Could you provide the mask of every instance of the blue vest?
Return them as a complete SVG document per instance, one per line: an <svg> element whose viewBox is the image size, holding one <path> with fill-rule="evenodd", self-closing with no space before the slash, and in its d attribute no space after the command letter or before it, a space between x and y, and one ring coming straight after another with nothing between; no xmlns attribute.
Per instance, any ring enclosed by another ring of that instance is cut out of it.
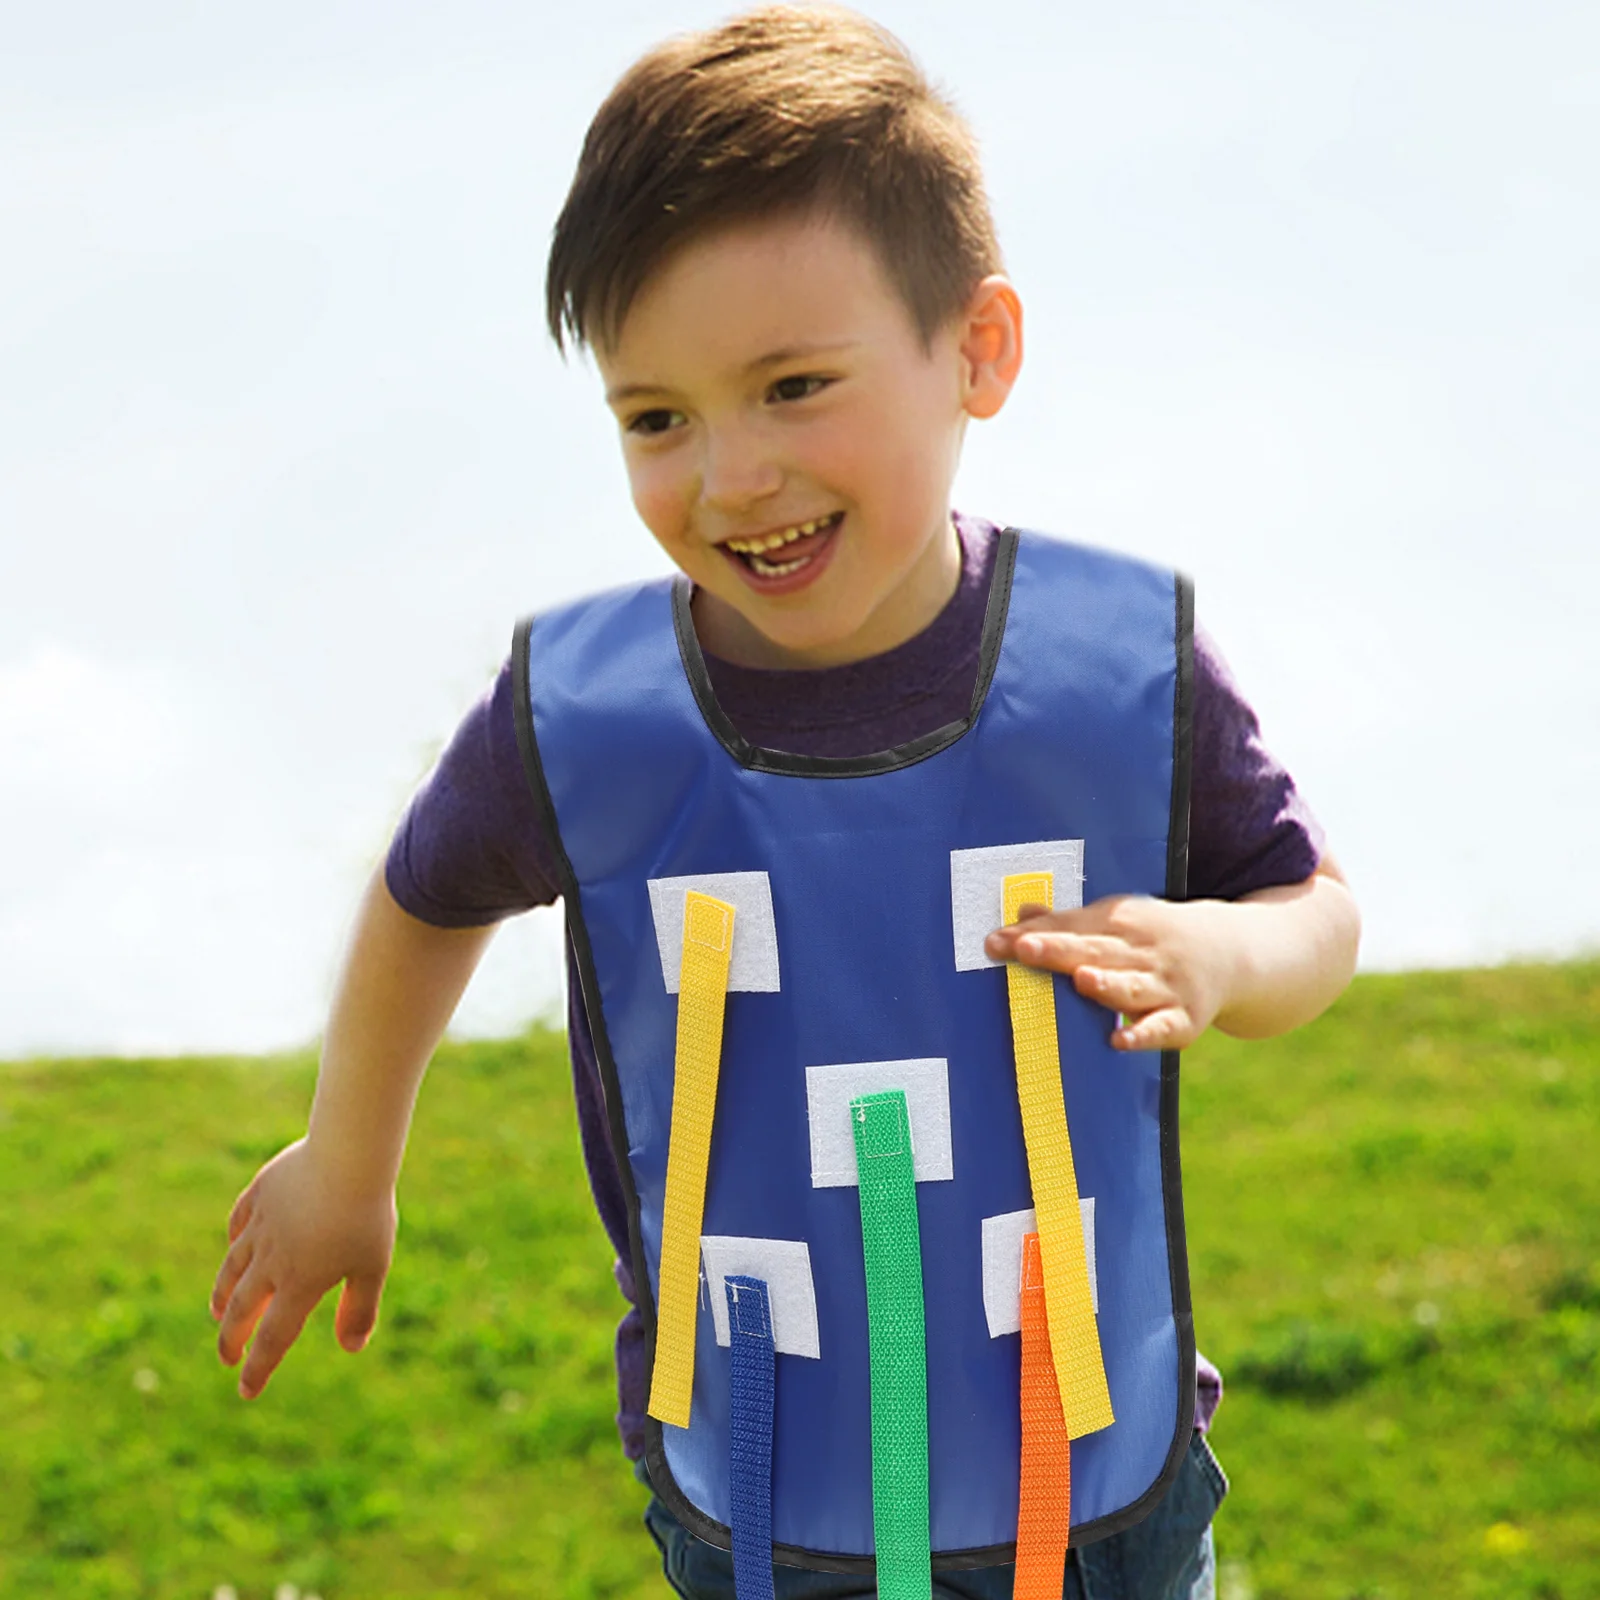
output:
<svg viewBox="0 0 1600 1600"><path fill-rule="evenodd" d="M1081 861L1083 903L1114 893L1182 897L1186 872L1192 599L1187 581L1119 556L1010 531L1000 539L970 715L891 751L858 758L814 758L750 747L717 706L690 619L687 581L648 583L595 597L522 623L513 658L523 759L558 853L566 911L628 1204L635 1285L653 1351L677 1000L665 882L708 875L760 891L739 907L702 1231L712 1241L784 1241L807 1258L812 1322L778 1343L772 1491L774 1554L784 1562L828 1570L870 1571L874 1549L866 1291L858 1192L818 1173L818 1070L877 1063L916 1069L943 1101L942 1170L923 1179L924 1145L913 1109L927 1332L930 1515L935 1567L973 1567L1012 1560L1018 1509L1019 1338L997 1327L985 1288L987 1230L1031 1206L1003 969L962 948L962 886L999 846L1048 844L1060 906L1073 859ZM1113 1017L1055 978L1063 1083L1081 1195L1092 1199L1098 1325L1116 1423L1072 1443L1072 1542L1079 1545L1135 1523L1157 1502L1180 1465L1193 1421L1194 1357L1179 1178L1176 1055L1113 1053ZM660 1498L699 1537L729 1546L729 1350L715 1323L720 1281L701 1294L690 1427L648 1422L647 1465ZM999 925L998 891L966 916Z"/></svg>

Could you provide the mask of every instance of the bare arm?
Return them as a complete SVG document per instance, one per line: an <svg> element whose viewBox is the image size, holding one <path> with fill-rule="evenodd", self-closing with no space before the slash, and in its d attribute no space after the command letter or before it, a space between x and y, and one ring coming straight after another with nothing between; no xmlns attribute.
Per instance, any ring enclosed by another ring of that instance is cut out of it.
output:
<svg viewBox="0 0 1600 1600"><path fill-rule="evenodd" d="M370 882L361 903L332 1004L306 1141L352 1191L389 1192L397 1179L416 1094L429 1061L491 937L495 925L463 929L440 928L411 917L392 899L379 871Z"/></svg>
<svg viewBox="0 0 1600 1600"><path fill-rule="evenodd" d="M1270 1037L1296 1028L1320 1015L1345 990L1354 974L1360 935L1360 913L1341 871L1332 858L1324 858L1315 875L1299 884L1258 891L1235 902L1235 969L1229 980L1229 998L1212 1024L1232 1036L1249 1039Z"/></svg>
<svg viewBox="0 0 1600 1600"><path fill-rule="evenodd" d="M1176 903L1133 896L1110 897L1078 909L1055 913L1027 907L1017 924L989 935L990 955L1072 975L1077 992L1122 1014L1124 1021L1111 1038L1119 1050L1184 1048L1211 1025L1241 1038L1263 1038L1287 1031L1317 1017L1347 987L1355 967L1361 919L1337 863L1326 857L1314 875L1299 884L1259 891L1232 902L1210 900Z"/></svg>
<svg viewBox="0 0 1600 1600"><path fill-rule="evenodd" d="M336 1319L338 1337L347 1350L361 1349L372 1332L393 1247L396 1219L394 1192L416 1094L429 1059L494 928L440 929L408 916L390 896L380 873L373 877L361 902L334 995L308 1133L265 1164L240 1196L229 1219L230 1246L213 1289L211 1307L220 1324L218 1354L227 1365L236 1365L259 1322L239 1384L245 1399L258 1394L324 1294L341 1281L345 1284Z"/></svg>

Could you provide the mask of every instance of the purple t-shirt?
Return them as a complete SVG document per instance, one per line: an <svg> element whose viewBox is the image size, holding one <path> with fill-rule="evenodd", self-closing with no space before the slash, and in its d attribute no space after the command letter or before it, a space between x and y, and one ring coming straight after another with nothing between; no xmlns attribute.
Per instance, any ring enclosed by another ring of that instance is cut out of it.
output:
<svg viewBox="0 0 1600 1600"><path fill-rule="evenodd" d="M998 530L989 522L958 515L964 563L957 592L928 629L889 652L867 660L819 670L756 670L706 656L716 699L742 736L754 745L806 755L851 756L889 749L967 715L975 683ZM523 768L515 730L513 688L508 661L487 694L470 710L400 822L387 858L386 883L398 905L421 920L443 927L480 926L558 898L553 843L545 834ZM1262 745L1256 718L1207 635L1196 629L1188 897L1235 899L1252 891L1304 881L1321 860L1322 832L1287 774ZM618 1424L628 1457L642 1456L649 1376L631 1272L624 1193L607 1134L601 1081L577 977L569 970L569 1041L582 1147L594 1198L616 1256L613 1271L630 1307L617 1333ZM1221 1399L1221 1379L1215 1368L1200 1357L1195 1426L1205 1429Z"/></svg>

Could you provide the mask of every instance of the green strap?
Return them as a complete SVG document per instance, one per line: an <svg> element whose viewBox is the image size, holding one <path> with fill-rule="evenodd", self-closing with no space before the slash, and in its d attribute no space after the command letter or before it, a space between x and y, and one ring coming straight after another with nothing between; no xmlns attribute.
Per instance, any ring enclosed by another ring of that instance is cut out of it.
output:
<svg viewBox="0 0 1600 1600"><path fill-rule="evenodd" d="M851 1100L858 1170L869 1322L873 1495L877 1593L881 1600L931 1600L931 1570L925 1322L918 1217L906 1095L899 1089Z"/></svg>

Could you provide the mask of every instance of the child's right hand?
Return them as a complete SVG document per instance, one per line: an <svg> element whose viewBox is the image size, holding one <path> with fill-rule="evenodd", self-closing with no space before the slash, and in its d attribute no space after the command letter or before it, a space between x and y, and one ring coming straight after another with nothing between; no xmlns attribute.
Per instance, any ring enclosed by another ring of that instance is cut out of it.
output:
<svg viewBox="0 0 1600 1600"><path fill-rule="evenodd" d="M238 1389L244 1399L256 1398L326 1292L342 1281L346 1284L336 1312L336 1333L343 1348L358 1352L371 1336L394 1245L397 1215L393 1192L352 1194L301 1139L286 1147L261 1168L234 1206L228 1224L230 1245L212 1291L211 1312L220 1325L218 1351L224 1365L237 1365L249 1342L249 1352Z"/></svg>

